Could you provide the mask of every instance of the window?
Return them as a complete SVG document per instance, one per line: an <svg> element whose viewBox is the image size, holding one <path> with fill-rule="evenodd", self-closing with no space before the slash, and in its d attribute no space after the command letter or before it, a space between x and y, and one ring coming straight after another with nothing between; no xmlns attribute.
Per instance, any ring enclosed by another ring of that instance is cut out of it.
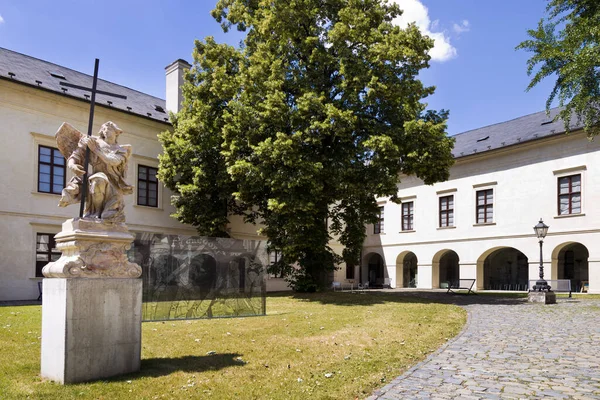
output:
<svg viewBox="0 0 600 400"><path fill-rule="evenodd" d="M581 174L574 175L568 176L558 178L558 214L561 215L577 214L581 213Z"/></svg>
<svg viewBox="0 0 600 400"><path fill-rule="evenodd" d="M269 254L269 262L270 266L271 266L277 263L282 260L281 259L282 255L280 251L271 251ZM278 274L269 274L270 279L271 278L284 278L284 272L283 268L281 268Z"/></svg>
<svg viewBox="0 0 600 400"><path fill-rule="evenodd" d="M58 149L40 145L38 148L38 192L57 194L61 194L62 189L65 187L65 173L66 167L64 158Z"/></svg>
<svg viewBox="0 0 600 400"><path fill-rule="evenodd" d="M374 234L379 234L383 232L384 230L384 207L379 207L379 211L378 220L374 225Z"/></svg>
<svg viewBox="0 0 600 400"><path fill-rule="evenodd" d="M351 279L349 280L355 279L355 267L354 265L346 264L346 279Z"/></svg>
<svg viewBox="0 0 600 400"><path fill-rule="evenodd" d="M439 227L450 227L454 226L454 195L439 197Z"/></svg>
<svg viewBox="0 0 600 400"><path fill-rule="evenodd" d="M278 251L271 251L269 254L269 261L271 265L272 265L280 261L281 257L281 253Z"/></svg>
<svg viewBox="0 0 600 400"><path fill-rule="evenodd" d="M138 168L138 205L154 207L158 207L158 189L157 170L156 168L139 165Z"/></svg>
<svg viewBox="0 0 600 400"><path fill-rule="evenodd" d="M42 268L51 261L55 261L59 259L62 253L56 248L55 238L54 240L54 234L44 233L37 233L36 248L36 277L43 277L42 272Z"/></svg>
<svg viewBox="0 0 600 400"><path fill-rule="evenodd" d="M414 208L414 204L411 200L411 202L406 202L402 203L402 231L408 231L413 230L413 222Z"/></svg>
<svg viewBox="0 0 600 400"><path fill-rule="evenodd" d="M489 189L485 190L481 190L476 192L477 204L476 214L476 218L477 224L489 223L493 223L493 189Z"/></svg>

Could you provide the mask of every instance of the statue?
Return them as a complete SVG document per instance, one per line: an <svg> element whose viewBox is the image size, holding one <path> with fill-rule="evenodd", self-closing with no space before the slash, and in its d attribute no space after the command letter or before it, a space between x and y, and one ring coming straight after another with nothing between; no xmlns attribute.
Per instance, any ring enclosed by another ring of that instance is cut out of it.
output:
<svg viewBox="0 0 600 400"><path fill-rule="evenodd" d="M99 60L96 59L91 88L64 82L60 85L91 92L87 136L67 123L62 123L56 134L57 145L66 160L73 177L62 191L59 206L63 207L80 202L78 217L67 219L62 225L62 230L55 237L56 247L61 253L60 258L45 265L41 271L44 276L42 314L41 377L65 384L85 382L138 371L141 364L141 340L142 292L141 267L128 259L127 253L134 238L125 224L124 195L133 193L133 188L125 182L128 161L132 153L130 146L119 145L116 140L122 132L114 123L108 122L102 125L98 136L92 136L96 93L126 100L126 96L98 90L98 74ZM88 171L89 163L93 167Z"/></svg>
<svg viewBox="0 0 600 400"><path fill-rule="evenodd" d="M61 232L55 236L57 247L63 253L59 259L46 265L42 271L45 277L70 278L136 278L141 276L142 271L140 266L129 261L126 252L130 247L134 237L129 231L125 223L124 204L124 195L133 193L133 187L125 181L128 161L132 152L131 146L118 144L117 139L122 132L117 125L109 121L102 125L98 136L86 136L65 121L56 133L57 146L67 161L67 166L75 175L64 188L59 203L60 208L80 202L83 192L85 201L83 217L66 220ZM86 153L88 149L92 173L88 174L87 185L84 185Z"/></svg>
<svg viewBox="0 0 600 400"><path fill-rule="evenodd" d="M84 168L86 149L90 149L90 162L93 171L88 180L86 199L83 218L99 219L114 222L125 222L123 195L133 193L133 187L125 182L125 177L128 160L131 154L131 145L118 145L117 140L122 131L117 125L110 121L103 124L99 132L99 137L86 136L67 123L63 123L55 135L59 149L68 162L68 167L75 175L63 190L59 205L63 207L80 202L83 183Z"/></svg>

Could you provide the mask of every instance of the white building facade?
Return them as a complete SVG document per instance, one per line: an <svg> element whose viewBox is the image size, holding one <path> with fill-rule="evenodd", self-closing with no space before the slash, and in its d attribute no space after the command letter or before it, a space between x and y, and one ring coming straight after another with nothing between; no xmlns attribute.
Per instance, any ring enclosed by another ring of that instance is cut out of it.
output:
<svg viewBox="0 0 600 400"><path fill-rule="evenodd" d="M378 198L382 216L379 224L368 226L361 265L349 270L343 265L333 275L332 280L348 284L369 282L374 286L438 288L455 279L475 279L477 290L525 290L528 281L538 278L539 246L532 229L541 217L551 227L542 247L547 279L571 279L574 290L585 287L592 293L600 293L600 250L593 245L600 239L600 215L595 202L600 196L600 149L597 142L589 142L580 130L565 136L560 122L552 123L545 113L539 113L457 135L454 153L457 163L451 168L449 181L428 186L415 177L402 177L397 189L402 205ZM64 120L86 133L89 114L88 92L61 86L62 81L89 87L92 77L58 65L0 48L0 155L3 171L0 177L0 301L38 298L42 265L61 255L54 249L53 236L61 230L61 224L78 213L77 207L57 208L61 188L71 177L56 147L54 134ZM195 228L181 224L171 217L170 192L155 179L161 147L156 135L171 128L167 112L177 110L181 101L180 87L184 70L190 65L178 59L166 68L166 101L107 81L99 80L99 89L128 96L125 100L98 95L93 132L97 132L102 123L112 120L124 131L119 140L134 147L128 169L128 181L135 186L134 196L126 196L127 223L133 233L157 233L169 235L196 235ZM244 223L240 217L232 217L229 228L232 238L253 241L266 239L257 235L257 226ZM271 275L266 282L267 290L290 290L283 279ZM334 242L331 247L341 253L341 244Z"/></svg>
<svg viewBox="0 0 600 400"><path fill-rule="evenodd" d="M429 186L414 177L402 177L397 189L402 205L379 199L382 216L378 225L369 226L360 270L345 272L365 282L389 280L391 287L442 288L450 281L458 279L475 279L476 290L527 290L529 281L539 277L540 247L533 228L541 218L550 228L543 242L543 265L546 279L569 279L573 290L600 293L600 219L600 149L599 141L588 141L580 129L566 136L561 121L554 122L543 112L457 135L454 152L456 163L451 169L448 181Z"/></svg>

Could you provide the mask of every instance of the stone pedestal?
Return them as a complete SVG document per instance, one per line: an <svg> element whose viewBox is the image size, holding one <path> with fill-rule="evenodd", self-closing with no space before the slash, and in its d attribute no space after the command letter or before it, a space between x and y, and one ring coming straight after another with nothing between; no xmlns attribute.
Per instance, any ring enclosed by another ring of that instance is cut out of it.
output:
<svg viewBox="0 0 600 400"><path fill-rule="evenodd" d="M55 236L58 249L62 250L62 255L57 261L47 264L42 271L45 277L43 284L41 360L41 377L65 384L102 379L113 376L134 372L140 369L141 351L142 288L141 267L128 261L126 253L134 239L124 223L113 223L96 219L76 219L63 222L63 230Z"/></svg>
<svg viewBox="0 0 600 400"><path fill-rule="evenodd" d="M45 278L43 282L41 361L41 377L65 384L95 380L140 370L141 350L142 279L117 279Z"/></svg>
<svg viewBox="0 0 600 400"><path fill-rule="evenodd" d="M80 277L93 278L117 277L136 278L141 276L142 272L140 265L129 262L126 253L134 239L124 223L112 223L94 219L87 219L73 218L63 223L61 232L55 236L56 246L63 253L59 259L44 266L42 272L45 277L66 278Z"/></svg>
<svg viewBox="0 0 600 400"><path fill-rule="evenodd" d="M548 291L550 292L543 291L539 292L535 291L531 291L528 295L528 300L529 302L546 304L556 304L556 295L554 292Z"/></svg>

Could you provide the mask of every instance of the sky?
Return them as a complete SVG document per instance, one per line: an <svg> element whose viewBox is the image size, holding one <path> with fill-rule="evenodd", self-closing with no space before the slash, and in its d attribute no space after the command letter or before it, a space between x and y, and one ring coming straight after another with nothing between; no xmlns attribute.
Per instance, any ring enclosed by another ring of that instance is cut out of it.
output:
<svg viewBox="0 0 600 400"><path fill-rule="evenodd" d="M165 87L164 67L179 58L192 62L194 40L212 36L219 42L238 45L242 36L236 31L225 34L210 13L217 0L120 0L0 0L0 46L92 75L95 57L100 59L99 77L164 99ZM447 131L451 135L505 121L543 110L554 81L546 80L527 93L529 80L526 63L531 54L514 48L527 37L527 30L535 28L545 12L547 0L390 0L398 3L405 12L396 22L401 26L414 21L422 32L435 39L430 68L420 73L423 83L437 87L435 94L425 100L430 109L446 109L450 111Z"/></svg>

